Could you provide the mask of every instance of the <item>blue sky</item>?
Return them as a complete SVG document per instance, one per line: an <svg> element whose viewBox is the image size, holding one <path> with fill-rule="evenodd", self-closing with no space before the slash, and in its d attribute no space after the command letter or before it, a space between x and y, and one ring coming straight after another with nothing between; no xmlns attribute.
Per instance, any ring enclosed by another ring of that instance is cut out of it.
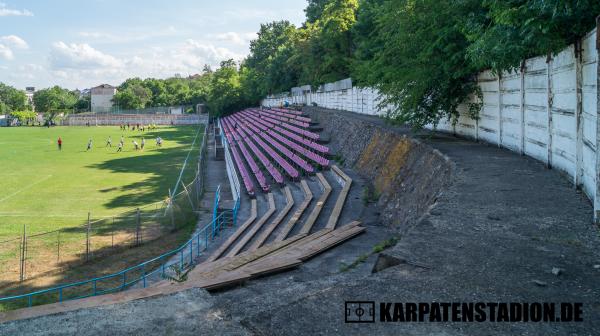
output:
<svg viewBox="0 0 600 336"><path fill-rule="evenodd" d="M42 88L58 84L71 89L88 88L103 83L118 85L126 78L134 76L164 78L178 73L185 76L199 72L205 63L216 67L221 60L229 58L241 59L248 54L249 41L255 37L261 23L283 19L288 20L297 25L304 21L305 0L223 0L219 1L191 0L51 0L0 0L0 81L21 89L27 86Z"/></svg>

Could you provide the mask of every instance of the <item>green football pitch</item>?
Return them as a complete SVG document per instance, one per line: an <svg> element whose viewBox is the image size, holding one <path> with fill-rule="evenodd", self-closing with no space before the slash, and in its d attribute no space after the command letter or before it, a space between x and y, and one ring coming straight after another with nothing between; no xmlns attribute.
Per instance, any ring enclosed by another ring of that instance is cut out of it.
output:
<svg viewBox="0 0 600 336"><path fill-rule="evenodd" d="M0 128L0 241L20 236L26 224L28 235L85 224L89 211L93 218L107 217L148 204L165 200L168 196L168 190L174 186L196 135L198 139L195 149L199 148L201 136L198 126L162 127L146 132L126 130L122 132L118 126L100 127L55 127L51 128L31 127ZM143 151L135 151L132 141L140 143L143 137L147 142ZM184 171L184 179L193 179L195 167ZM122 135L124 139L123 152L117 152L117 146ZM158 135L164 140L162 146L158 147L155 140ZM90 137L93 141L92 149L87 152L86 147ZM60 136L63 141L62 150L58 150L57 140ZM112 139L112 147L107 147L106 143L109 135ZM191 167L197 161L190 159Z"/></svg>

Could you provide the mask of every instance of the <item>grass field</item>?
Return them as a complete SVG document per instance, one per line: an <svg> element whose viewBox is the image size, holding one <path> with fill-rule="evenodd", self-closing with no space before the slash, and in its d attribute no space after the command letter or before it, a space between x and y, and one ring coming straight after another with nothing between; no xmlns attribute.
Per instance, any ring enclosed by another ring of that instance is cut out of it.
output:
<svg viewBox="0 0 600 336"><path fill-rule="evenodd" d="M185 158L198 131L198 126L172 127L162 127L148 132L132 131L121 131L118 126L108 127L60 127L48 128L34 127L0 128L0 241L19 236L25 224L29 234L82 225L86 222L88 211L96 218L113 215L136 207L166 199L168 195L168 189L174 186ZM143 136L146 140L146 148L142 151L134 151L132 142L134 138L139 144ZM123 152L117 153L117 145L122 134L125 138ZM163 147L157 147L154 140L159 135L163 140ZM63 148L59 152L56 141L59 136L63 139ZM85 150L89 138L93 139L92 151ZM112 137L113 148L106 147L106 138ZM193 169L188 169L185 174L193 174Z"/></svg>

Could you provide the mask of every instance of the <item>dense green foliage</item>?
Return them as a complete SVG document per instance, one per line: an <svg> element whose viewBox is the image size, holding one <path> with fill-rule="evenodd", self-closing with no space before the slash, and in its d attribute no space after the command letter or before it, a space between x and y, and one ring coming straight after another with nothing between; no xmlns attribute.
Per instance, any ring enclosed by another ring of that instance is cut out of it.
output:
<svg viewBox="0 0 600 336"><path fill-rule="evenodd" d="M61 113L67 114L73 112L75 104L77 104L79 98L77 93L57 86L55 86L50 88L39 90L34 93L33 100L37 112L43 112L47 121L53 120L55 116Z"/></svg>
<svg viewBox="0 0 600 336"><path fill-rule="evenodd" d="M36 113L33 111L29 110L26 110L22 111L13 111L10 113L11 117L17 119L21 124L26 125L24 124L29 124L33 125L36 118Z"/></svg>
<svg viewBox="0 0 600 336"><path fill-rule="evenodd" d="M27 103L27 98L24 92L16 89L10 86L0 83L0 114L6 114L15 111L19 111L31 109L30 108Z"/></svg>
<svg viewBox="0 0 600 336"><path fill-rule="evenodd" d="M483 69L491 69L497 72L517 68L524 59L532 56L556 53L593 29L596 15L600 14L600 2L590 0L329 0L308 0L305 25L296 28L284 21L266 24L261 27L257 40L253 41L250 55L244 65L251 80L246 81L242 78L242 91L246 93L245 83L252 84L252 94L246 97L251 102L268 94L285 91L294 86L306 84L318 85L350 77L359 85L375 87L388 98L381 103L398 107L390 114L394 119L417 126L437 122L440 118L457 116L456 108L471 95L480 96L476 88L475 75ZM479 105L474 103L470 110L476 117Z"/></svg>
<svg viewBox="0 0 600 336"><path fill-rule="evenodd" d="M206 65L202 73L188 78L175 77L164 79L147 78L149 79L132 78L128 79L117 88L117 93L112 101L121 109L139 109L151 107L162 107L167 106L205 104L212 113L217 114L231 112L246 105L245 96L242 92L242 84L241 71L235 61L231 60L222 61L218 70L213 71Z"/></svg>
<svg viewBox="0 0 600 336"><path fill-rule="evenodd" d="M68 90L55 85L54 87L39 90L34 93L33 99L36 110L40 112L67 111L72 109L77 102L78 98L76 94Z"/></svg>

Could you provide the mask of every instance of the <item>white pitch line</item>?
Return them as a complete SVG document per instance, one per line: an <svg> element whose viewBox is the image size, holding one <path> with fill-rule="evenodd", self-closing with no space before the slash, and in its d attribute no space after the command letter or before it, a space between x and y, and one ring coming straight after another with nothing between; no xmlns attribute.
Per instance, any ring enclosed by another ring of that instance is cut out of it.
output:
<svg viewBox="0 0 600 336"><path fill-rule="evenodd" d="M13 193L4 197L5 198L0 199L0 202L2 202L24 191L38 184L43 182L48 179L52 177L54 175L49 175L45 177L16 191Z"/></svg>

